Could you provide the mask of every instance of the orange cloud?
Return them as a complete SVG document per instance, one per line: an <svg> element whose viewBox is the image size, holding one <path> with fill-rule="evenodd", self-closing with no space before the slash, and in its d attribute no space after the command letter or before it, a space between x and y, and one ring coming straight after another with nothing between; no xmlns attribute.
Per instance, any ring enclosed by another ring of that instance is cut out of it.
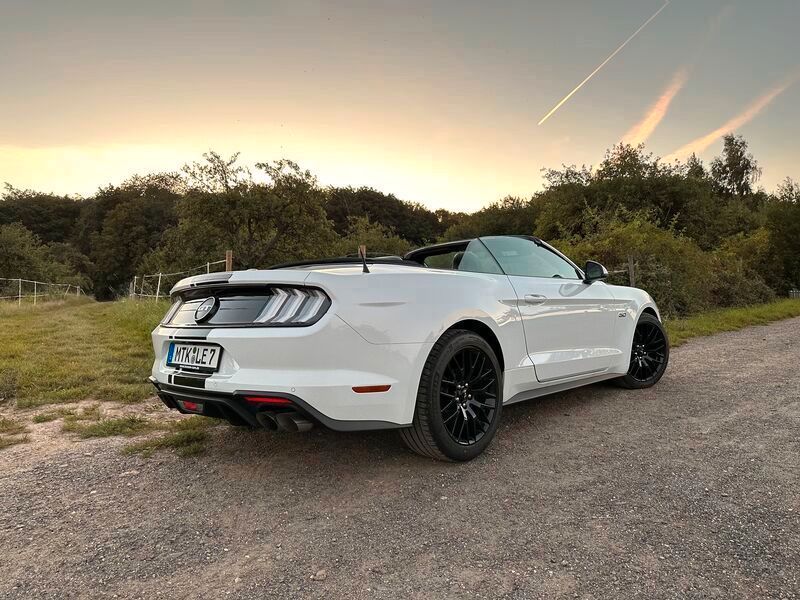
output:
<svg viewBox="0 0 800 600"><path fill-rule="evenodd" d="M665 116L671 103L675 97L685 85L688 79L688 68L682 67L674 74L673 78L668 87L664 90L660 96L650 107L647 112L640 121L633 126L622 138L622 142L636 146L646 141L657 127Z"/></svg>
<svg viewBox="0 0 800 600"><path fill-rule="evenodd" d="M720 127L690 142L664 157L664 161L669 162L676 159L682 159L694 154L700 154L721 137L745 125L759 114L776 98L792 85L797 79L797 74L762 95L741 113L729 120Z"/></svg>

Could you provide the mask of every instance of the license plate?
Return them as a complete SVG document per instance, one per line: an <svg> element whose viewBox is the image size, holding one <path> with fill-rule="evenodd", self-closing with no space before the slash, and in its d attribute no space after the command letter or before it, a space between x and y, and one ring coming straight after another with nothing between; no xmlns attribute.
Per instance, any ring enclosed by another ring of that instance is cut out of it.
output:
<svg viewBox="0 0 800 600"><path fill-rule="evenodd" d="M187 368L193 370L215 371L218 370L220 357L222 349L217 345L199 344L177 343L173 342L170 345L167 357L167 365L177 367Z"/></svg>

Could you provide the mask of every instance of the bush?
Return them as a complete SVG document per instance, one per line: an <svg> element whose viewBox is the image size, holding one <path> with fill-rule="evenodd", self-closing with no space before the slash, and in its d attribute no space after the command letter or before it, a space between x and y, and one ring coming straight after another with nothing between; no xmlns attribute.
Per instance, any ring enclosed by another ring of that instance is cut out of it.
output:
<svg viewBox="0 0 800 600"><path fill-rule="evenodd" d="M708 274L712 272L713 257L703 252L693 241L670 230L660 229L641 215L626 222L618 219L599 224L592 233L583 238L556 241L555 245L572 258L580 262L587 260L597 260L613 270L626 268L628 257L633 257L636 264L636 286L647 290L654 298L663 312L670 315L681 315L705 309L713 303L712 291L708 284Z"/></svg>
<svg viewBox="0 0 800 600"><path fill-rule="evenodd" d="M627 268L628 256L634 258L636 286L649 292L666 315L681 316L716 307L732 307L772 301L776 295L756 271L756 266L762 258L760 247L764 242L762 233L755 236L738 236L729 240L725 248L717 253L705 252L692 240L671 230L661 229L641 215L626 222L618 219L590 226L595 231L585 237L559 241L554 244L576 261L597 260L603 263L611 270L623 270ZM611 283L627 284L627 272L620 277L612 278ZM749 256L750 264L744 259Z"/></svg>

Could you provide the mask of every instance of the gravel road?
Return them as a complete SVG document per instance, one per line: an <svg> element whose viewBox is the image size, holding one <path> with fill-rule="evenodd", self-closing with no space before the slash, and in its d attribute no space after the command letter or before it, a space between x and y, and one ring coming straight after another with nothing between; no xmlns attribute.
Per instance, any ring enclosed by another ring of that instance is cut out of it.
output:
<svg viewBox="0 0 800 600"><path fill-rule="evenodd" d="M404 450L393 432L342 434L321 430L291 435L217 428L208 454L184 460L166 452L148 459L120 454L124 439L77 441L59 434L60 443L18 445L0 453L0 597L5 598L456 598L799 598L800 584L800 318L690 342L672 353L670 368L659 385L646 391L626 391L602 384L507 408L496 440L485 455L468 464L445 464L422 459Z"/></svg>

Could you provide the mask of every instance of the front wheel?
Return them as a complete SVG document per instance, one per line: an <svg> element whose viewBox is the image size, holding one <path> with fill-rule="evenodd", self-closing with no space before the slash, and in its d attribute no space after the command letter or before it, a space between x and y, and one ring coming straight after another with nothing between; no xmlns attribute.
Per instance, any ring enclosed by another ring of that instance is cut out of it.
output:
<svg viewBox="0 0 800 600"><path fill-rule="evenodd" d="M423 370L419 388L412 427L400 430L401 438L410 449L419 454L442 460L467 461L476 457L489 445L497 429L502 409L502 372L494 352L484 338L468 330L452 330L445 333L434 345Z"/></svg>
<svg viewBox="0 0 800 600"><path fill-rule="evenodd" d="M665 372L669 358L669 343L667 335L662 323L653 315L648 312L641 315L634 331L629 369L626 375L616 380L623 387L631 389L640 389L649 387L658 382Z"/></svg>

